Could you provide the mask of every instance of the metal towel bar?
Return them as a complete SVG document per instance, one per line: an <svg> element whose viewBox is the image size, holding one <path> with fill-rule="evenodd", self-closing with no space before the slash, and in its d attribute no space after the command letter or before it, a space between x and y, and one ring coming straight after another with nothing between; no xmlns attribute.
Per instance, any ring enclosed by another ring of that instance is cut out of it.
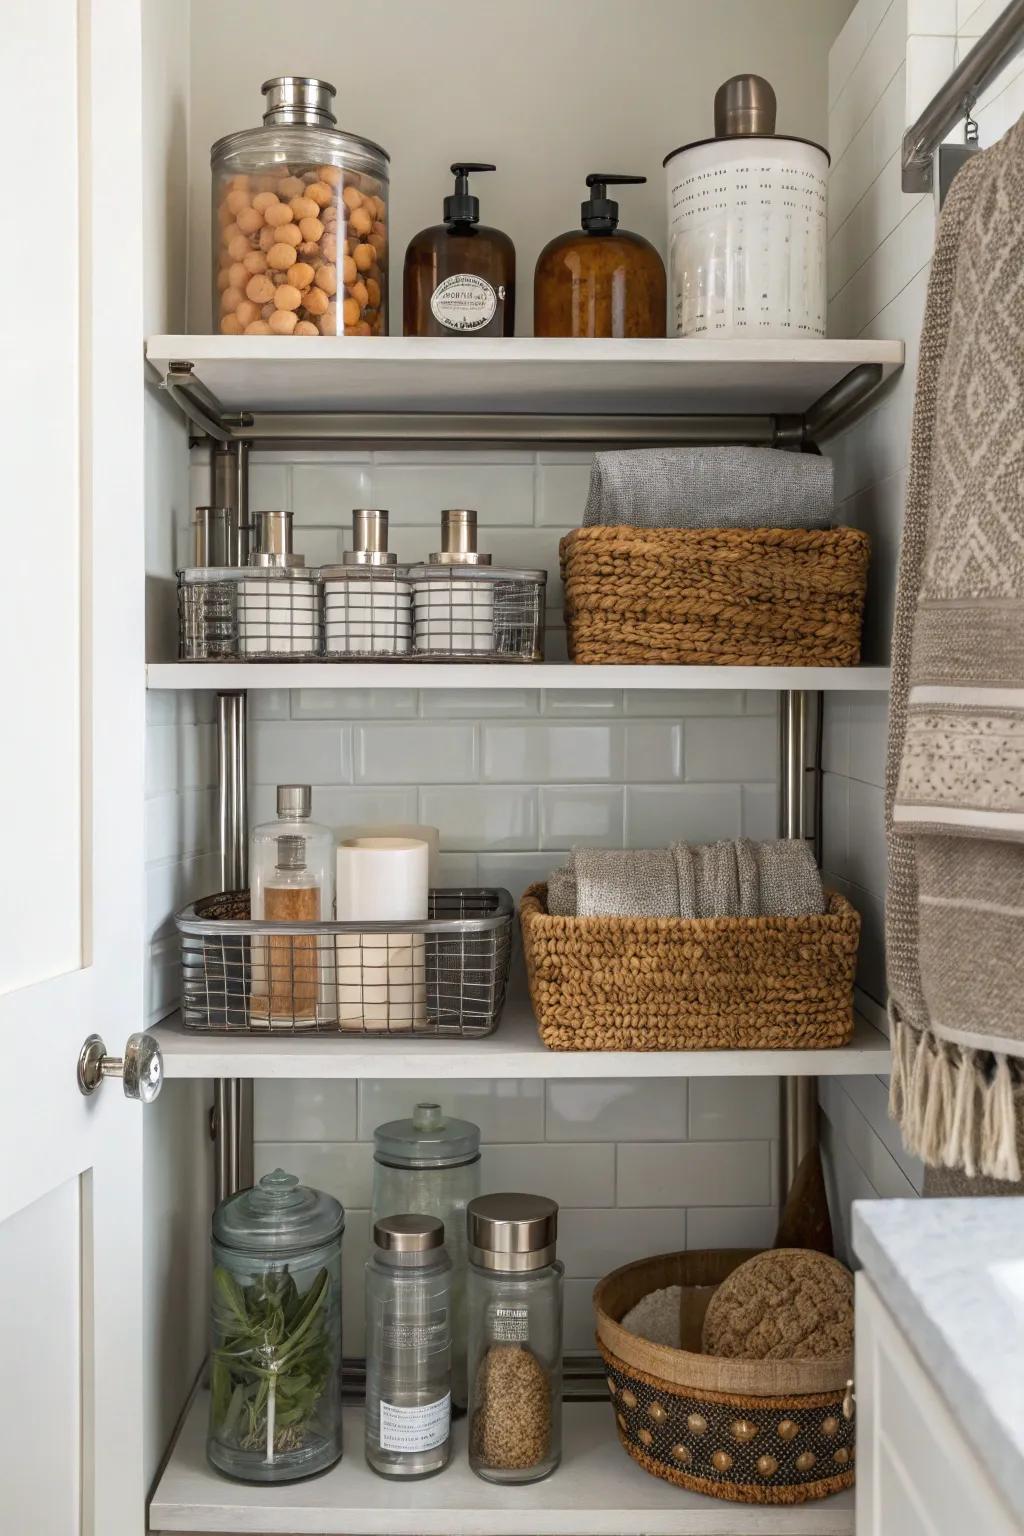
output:
<svg viewBox="0 0 1024 1536"><path fill-rule="evenodd" d="M1024 47L1024 0L1011 0L1003 12L978 40L905 134L902 143L902 190L914 193L929 191L933 185L933 156L951 130L966 117L981 94Z"/></svg>

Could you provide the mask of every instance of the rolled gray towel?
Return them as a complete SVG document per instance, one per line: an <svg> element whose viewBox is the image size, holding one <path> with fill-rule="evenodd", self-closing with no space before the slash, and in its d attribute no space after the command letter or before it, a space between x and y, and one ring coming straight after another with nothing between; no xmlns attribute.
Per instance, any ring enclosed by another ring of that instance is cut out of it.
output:
<svg viewBox="0 0 1024 1536"><path fill-rule="evenodd" d="M827 903L820 873L810 845L802 840L787 840L779 839L751 844L756 851L760 882L760 911L764 915L804 916L825 914Z"/></svg>
<svg viewBox="0 0 1024 1536"><path fill-rule="evenodd" d="M592 466L590 487L583 518L584 525L704 529L738 527L819 528L833 525L833 461L822 456L751 447L699 447L628 450L596 454Z"/></svg>
<svg viewBox="0 0 1024 1536"><path fill-rule="evenodd" d="M583 916L670 917L679 915L678 884L673 856L669 850L613 850L576 847L572 852L570 860L576 883L576 915Z"/></svg>
<svg viewBox="0 0 1024 1536"><path fill-rule="evenodd" d="M561 868L550 872L547 882L547 910L550 915L559 916L575 916L577 912L576 881L571 869Z"/></svg>

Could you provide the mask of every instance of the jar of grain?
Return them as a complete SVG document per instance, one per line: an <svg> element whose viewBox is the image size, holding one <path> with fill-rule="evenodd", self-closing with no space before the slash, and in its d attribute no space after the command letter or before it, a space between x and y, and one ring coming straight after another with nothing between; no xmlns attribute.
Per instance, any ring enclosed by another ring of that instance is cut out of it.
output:
<svg viewBox="0 0 1024 1536"><path fill-rule="evenodd" d="M471 1469L480 1477L496 1483L529 1483L548 1476L558 1465L561 1452L562 1326L562 1267L555 1257L558 1206L547 1198L522 1194L499 1194L475 1198L468 1207L467 1226L470 1265L468 1290L469 1452Z"/></svg>
<svg viewBox="0 0 1024 1536"><path fill-rule="evenodd" d="M360 338L388 334L388 155L377 143L337 128L332 106L336 88L324 80L284 75L265 82L262 91L267 100L262 127L240 131L217 141L212 148L213 325L220 333L308 337L343 334Z"/></svg>

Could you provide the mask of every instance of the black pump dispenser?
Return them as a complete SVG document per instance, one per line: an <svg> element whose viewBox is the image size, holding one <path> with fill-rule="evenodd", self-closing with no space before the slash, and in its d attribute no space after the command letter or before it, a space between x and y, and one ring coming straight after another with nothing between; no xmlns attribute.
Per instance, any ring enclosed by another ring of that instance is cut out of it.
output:
<svg viewBox="0 0 1024 1536"><path fill-rule="evenodd" d="M455 177L455 185L454 194L445 197L443 205L443 221L450 227L459 224L478 224L480 216L479 198L469 193L468 184L468 174L497 170L494 164L464 162L451 164L450 171Z"/></svg>
<svg viewBox="0 0 1024 1536"><path fill-rule="evenodd" d="M623 175L608 173L590 173L586 178L586 184L591 190L591 197L581 204L581 222L583 230L592 234L611 234L619 223L619 207L618 202L605 196L607 185L644 184L647 178L643 176Z"/></svg>

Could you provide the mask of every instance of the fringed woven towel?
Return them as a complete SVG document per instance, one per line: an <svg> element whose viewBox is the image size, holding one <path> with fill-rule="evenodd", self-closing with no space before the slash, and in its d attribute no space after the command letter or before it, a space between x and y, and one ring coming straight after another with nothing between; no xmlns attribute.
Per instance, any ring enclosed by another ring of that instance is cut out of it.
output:
<svg viewBox="0 0 1024 1536"><path fill-rule="evenodd" d="M1015 1181L1022 1177L1017 1135L1024 1036L1024 121L990 149L972 159L957 177L940 218L923 327L895 616L886 795L889 866L886 931L893 1056L890 1104L908 1147L928 1163Z"/></svg>
<svg viewBox="0 0 1024 1536"><path fill-rule="evenodd" d="M779 528L814 529L833 525L833 467L830 458L751 447L698 447L630 450L595 454L583 525L711 529L734 528Z"/></svg>
<svg viewBox="0 0 1024 1536"><path fill-rule="evenodd" d="M668 850L616 850L573 848L567 868L553 871L548 880L547 911L554 916L672 917L699 918L749 916L805 916L825 913L826 903L820 876L810 847L803 842L784 840L755 841L743 839L703 845L675 844Z"/></svg>

